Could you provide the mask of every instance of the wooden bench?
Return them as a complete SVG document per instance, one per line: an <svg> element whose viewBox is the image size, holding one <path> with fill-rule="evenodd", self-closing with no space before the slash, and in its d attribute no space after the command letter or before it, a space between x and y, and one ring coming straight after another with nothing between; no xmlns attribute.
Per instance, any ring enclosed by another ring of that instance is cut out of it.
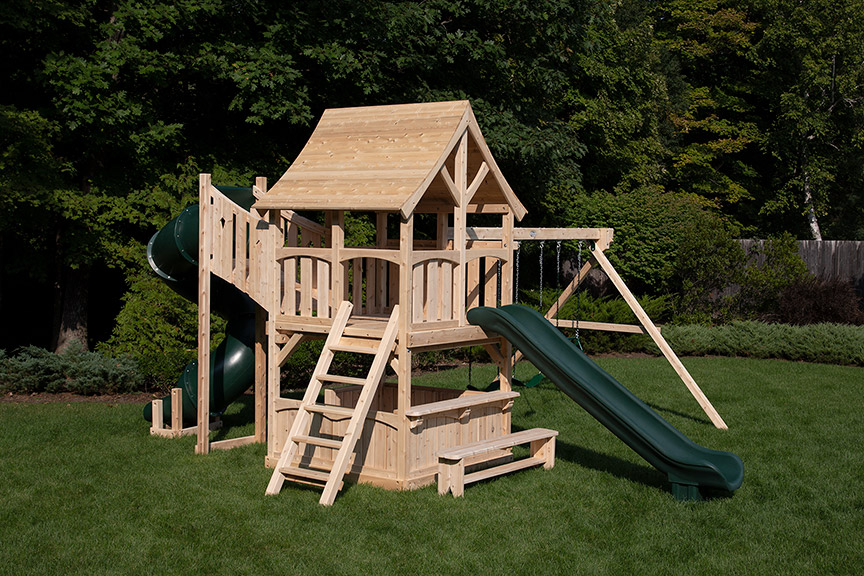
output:
<svg viewBox="0 0 864 576"><path fill-rule="evenodd" d="M493 439L477 442L444 450L439 453L438 490L439 494L445 494L449 491L456 497L464 496L464 485L541 464L546 470L554 467L555 451L555 437L559 435L557 431L541 428L537 428L513 433ZM465 475L465 459L470 457L527 443L530 443L530 455L526 458L485 469Z"/></svg>

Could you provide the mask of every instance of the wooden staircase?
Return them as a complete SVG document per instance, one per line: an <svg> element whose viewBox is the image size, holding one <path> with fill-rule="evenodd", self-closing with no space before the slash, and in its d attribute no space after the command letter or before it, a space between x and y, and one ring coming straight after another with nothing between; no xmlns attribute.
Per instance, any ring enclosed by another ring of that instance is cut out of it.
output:
<svg viewBox="0 0 864 576"><path fill-rule="evenodd" d="M359 345L353 340L344 338L344 332L354 305L346 300L341 305L336 315L320 356L266 491L267 495L279 494L285 479L325 486L319 502L326 506L332 505L341 486L357 442L362 433L368 412L393 350L398 331L399 306L395 306L381 338L376 347ZM330 374L329 372L335 352L346 352L375 355L366 379ZM354 408L327 405L317 403L323 384L334 384L362 385L361 392ZM300 444L338 450L330 471L301 466L298 456ZM311 429L315 412L332 417L350 418L346 432L342 440L314 435Z"/></svg>

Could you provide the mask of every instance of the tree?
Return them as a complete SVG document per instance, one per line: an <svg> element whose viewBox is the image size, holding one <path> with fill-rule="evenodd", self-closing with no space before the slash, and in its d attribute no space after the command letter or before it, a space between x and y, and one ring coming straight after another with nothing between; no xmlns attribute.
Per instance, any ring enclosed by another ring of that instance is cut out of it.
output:
<svg viewBox="0 0 864 576"><path fill-rule="evenodd" d="M753 38L758 26L739 3L726 0L673 0L655 9L657 39L676 63L680 81L672 82L670 119L674 128L673 155L668 184L672 189L700 194L715 209L746 218L746 210L743 206L752 200L759 187L758 170L760 161L758 145L762 137L757 122L758 101L751 92L752 66L750 60Z"/></svg>
<svg viewBox="0 0 864 576"><path fill-rule="evenodd" d="M824 235L861 234L864 223L860 192L864 187L864 61L860 55L864 42L864 0L817 1L802 3L785 0L760 0L754 4L758 17L763 21L764 33L756 45L756 61L759 71L757 88L769 106L769 117L765 123L766 148L774 158L772 174L774 193L763 201L762 215L780 222L782 228L805 231L814 239L822 239Z"/></svg>
<svg viewBox="0 0 864 576"><path fill-rule="evenodd" d="M196 167L189 150L211 155L210 164L243 165L255 143L255 130L235 130L238 126L262 124L265 119L307 125L312 116L302 90L295 90L297 74L291 56L275 54L258 35L260 21L254 7L230 5L214 0L171 2L121 2L112 7L84 0L64 4L16 2L4 6L0 22L3 76L15 83L16 91L4 91L0 103L0 122L5 126L0 180L7 219L0 223L3 240L30 247L36 256L7 250L5 256L14 269L33 270L33 275L51 279L55 287L55 344L59 351L75 339L87 346L88 287L93 266L140 267L143 242L152 226L177 211L194 187L180 193L166 184L166 173ZM50 266L33 266L31 262L50 262Z"/></svg>
<svg viewBox="0 0 864 576"><path fill-rule="evenodd" d="M666 126L665 119L668 114L668 99L666 79L662 72L661 55L655 42L651 19L641 7L642 2L630 0L618 3L595 3L589 7L582 48L574 56L575 65L567 96L571 124L586 150L584 160L584 189L589 194L599 191L622 193L658 185L664 180L669 153L663 132Z"/></svg>

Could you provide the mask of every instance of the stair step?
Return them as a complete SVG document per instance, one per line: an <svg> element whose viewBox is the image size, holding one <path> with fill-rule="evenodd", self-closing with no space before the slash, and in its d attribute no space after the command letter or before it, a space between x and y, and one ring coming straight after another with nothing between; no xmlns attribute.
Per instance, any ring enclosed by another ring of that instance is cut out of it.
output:
<svg viewBox="0 0 864 576"><path fill-rule="evenodd" d="M331 350L337 352L345 352L358 354L375 355L377 352L377 347L339 344L336 344L330 347Z"/></svg>
<svg viewBox="0 0 864 576"><path fill-rule="evenodd" d="M354 409L345 407L319 404L312 404L304 407L309 412L325 414L325 415L338 416L350 418L354 413Z"/></svg>
<svg viewBox="0 0 864 576"><path fill-rule="evenodd" d="M342 446L342 440L305 435L297 435L292 438L293 441L327 448L340 449Z"/></svg>
<svg viewBox="0 0 864 576"><path fill-rule="evenodd" d="M279 469L279 472L284 475L298 477L323 483L326 483L329 479L330 475L329 471L320 470L305 468L301 468L294 466L287 466Z"/></svg>
<svg viewBox="0 0 864 576"><path fill-rule="evenodd" d="M366 379L339 375L327 374L323 374L316 377L322 382L327 382L362 386L366 383Z"/></svg>

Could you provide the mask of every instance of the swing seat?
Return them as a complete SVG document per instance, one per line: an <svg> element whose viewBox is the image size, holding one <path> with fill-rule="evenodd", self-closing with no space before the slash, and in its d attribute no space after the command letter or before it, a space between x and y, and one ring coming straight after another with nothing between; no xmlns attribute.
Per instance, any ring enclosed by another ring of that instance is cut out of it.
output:
<svg viewBox="0 0 864 576"><path fill-rule="evenodd" d="M523 384L527 388L532 388L538 386L542 381L546 377L542 373L538 373L526 382Z"/></svg>

